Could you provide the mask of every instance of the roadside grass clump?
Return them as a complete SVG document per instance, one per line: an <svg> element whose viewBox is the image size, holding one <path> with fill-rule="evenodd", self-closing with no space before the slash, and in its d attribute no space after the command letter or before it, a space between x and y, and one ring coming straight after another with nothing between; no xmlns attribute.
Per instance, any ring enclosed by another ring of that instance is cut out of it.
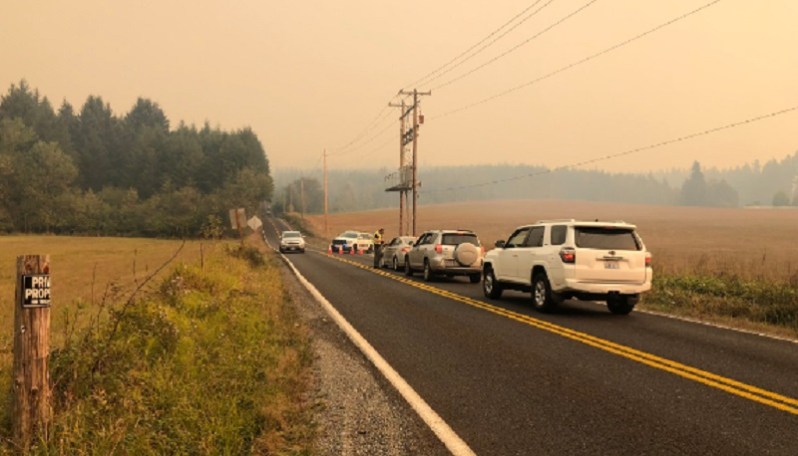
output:
<svg viewBox="0 0 798 456"><path fill-rule="evenodd" d="M51 362L55 416L48 441L39 440L32 454L304 454L311 445L313 429L312 418L303 401L311 358L305 330L286 305L279 269L267 263L255 248L227 247L200 266L178 264L148 292L106 309L107 318L92 318L92 323L79 330L52 354Z"/></svg>
<svg viewBox="0 0 798 456"><path fill-rule="evenodd" d="M762 279L745 279L735 274L719 272L713 275L705 274L681 274L675 275L665 274L655 275L652 291L645 296L645 306L688 316L704 318L718 317L724 319L765 324L785 329L789 335L798 336L798 285L793 281L778 281Z"/></svg>
<svg viewBox="0 0 798 456"><path fill-rule="evenodd" d="M261 267L265 265L265 261L263 256L257 248L244 244L239 244L241 245L235 246L226 245L226 252L230 255L236 258L242 259L248 262L251 267Z"/></svg>

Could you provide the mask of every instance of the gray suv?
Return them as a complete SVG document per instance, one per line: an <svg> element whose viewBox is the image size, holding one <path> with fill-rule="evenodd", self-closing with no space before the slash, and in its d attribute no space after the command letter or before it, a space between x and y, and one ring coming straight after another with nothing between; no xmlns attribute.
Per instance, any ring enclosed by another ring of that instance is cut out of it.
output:
<svg viewBox="0 0 798 456"><path fill-rule="evenodd" d="M412 247L406 254L404 260L405 272L406 276L412 276L415 271L423 271L424 281L430 281L436 276L447 276L464 275L469 277L472 284L480 282L484 250L476 234L469 230L431 230L422 233Z"/></svg>

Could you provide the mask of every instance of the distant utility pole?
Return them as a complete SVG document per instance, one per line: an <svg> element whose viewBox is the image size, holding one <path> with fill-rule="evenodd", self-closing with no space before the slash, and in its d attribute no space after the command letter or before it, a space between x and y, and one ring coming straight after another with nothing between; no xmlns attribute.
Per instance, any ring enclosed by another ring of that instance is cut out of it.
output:
<svg viewBox="0 0 798 456"><path fill-rule="evenodd" d="M328 228L328 186L327 163L327 156L326 149L324 149L323 158L323 171L324 193L324 211L325 233L325 237L329 237Z"/></svg>
<svg viewBox="0 0 798 456"><path fill-rule="evenodd" d="M418 114L419 102L418 96L427 96L431 95L431 91L423 92L419 92L416 88L411 92L400 90L399 95L413 95L413 103L412 107L413 119L413 126L409 133L411 133L408 139L412 140L412 229L412 235L417 236L417 211L418 189L419 185L418 178L417 154L418 146L418 138L419 118Z"/></svg>
<svg viewBox="0 0 798 456"><path fill-rule="evenodd" d="M304 221L305 215L305 205L304 184L304 178L305 177L301 176L300 181L300 197L301 213L301 217Z"/></svg>

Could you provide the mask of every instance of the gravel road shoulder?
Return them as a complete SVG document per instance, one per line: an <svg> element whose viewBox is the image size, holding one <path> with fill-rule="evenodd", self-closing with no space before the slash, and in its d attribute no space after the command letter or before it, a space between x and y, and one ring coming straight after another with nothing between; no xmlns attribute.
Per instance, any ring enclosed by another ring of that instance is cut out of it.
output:
<svg viewBox="0 0 798 456"><path fill-rule="evenodd" d="M314 356L313 370L314 386L315 420L318 426L314 454L327 455L444 455L449 454L445 447L403 399L351 342L301 284L286 265L282 265L285 288L297 313L309 328Z"/></svg>

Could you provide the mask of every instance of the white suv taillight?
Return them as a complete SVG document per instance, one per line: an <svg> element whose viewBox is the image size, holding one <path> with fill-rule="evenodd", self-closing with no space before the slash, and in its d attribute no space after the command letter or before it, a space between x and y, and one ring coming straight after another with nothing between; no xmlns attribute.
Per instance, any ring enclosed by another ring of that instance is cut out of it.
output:
<svg viewBox="0 0 798 456"><path fill-rule="evenodd" d="M436 244L435 247L435 252L439 254L441 254L443 251L442 244Z"/></svg>
<svg viewBox="0 0 798 456"><path fill-rule="evenodd" d="M652 265L652 258L651 253L646 253L645 259L645 263L646 267L651 267Z"/></svg>
<svg viewBox="0 0 798 456"><path fill-rule="evenodd" d="M571 264L575 263L575 248L565 247L560 250L559 254L561 259L563 263Z"/></svg>

